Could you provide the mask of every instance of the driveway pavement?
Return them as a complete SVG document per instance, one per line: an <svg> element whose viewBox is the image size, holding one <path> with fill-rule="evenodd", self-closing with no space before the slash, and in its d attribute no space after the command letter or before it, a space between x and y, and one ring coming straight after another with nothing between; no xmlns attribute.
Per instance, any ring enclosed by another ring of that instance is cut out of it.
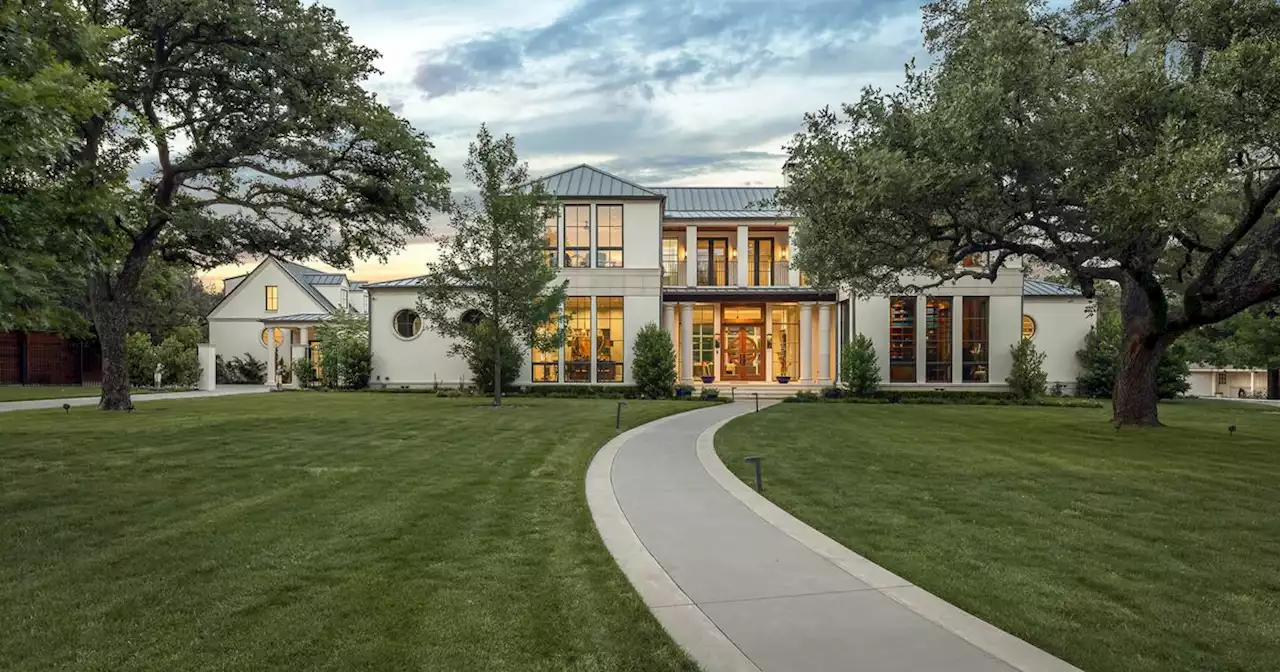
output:
<svg viewBox="0 0 1280 672"><path fill-rule="evenodd" d="M215 391L196 391L172 392L131 395L134 404L150 401L215 397L269 392L269 388L264 385L219 385ZM96 406L99 400L98 396L0 402L0 412L60 408L65 404L75 407L84 406Z"/></svg>

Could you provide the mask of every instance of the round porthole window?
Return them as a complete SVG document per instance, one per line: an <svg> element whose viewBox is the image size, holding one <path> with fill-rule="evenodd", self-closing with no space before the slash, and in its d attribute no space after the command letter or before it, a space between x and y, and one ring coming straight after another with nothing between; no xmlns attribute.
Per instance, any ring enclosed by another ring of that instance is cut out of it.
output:
<svg viewBox="0 0 1280 672"><path fill-rule="evenodd" d="M422 318L414 311L405 309L397 312L394 317L394 329L397 335L404 339L411 339L416 337L422 330Z"/></svg>
<svg viewBox="0 0 1280 672"><path fill-rule="evenodd" d="M280 328L266 328L262 330L260 338L263 345L269 347L282 345L283 341L283 335ZM271 338L271 343L267 340Z"/></svg>
<svg viewBox="0 0 1280 672"><path fill-rule="evenodd" d="M1024 340L1028 340L1034 337L1037 327L1035 320L1028 315L1024 314L1022 318L1022 337Z"/></svg>
<svg viewBox="0 0 1280 672"><path fill-rule="evenodd" d="M460 319L461 323L472 326L480 324L484 318L483 313L477 309L468 309L462 313Z"/></svg>

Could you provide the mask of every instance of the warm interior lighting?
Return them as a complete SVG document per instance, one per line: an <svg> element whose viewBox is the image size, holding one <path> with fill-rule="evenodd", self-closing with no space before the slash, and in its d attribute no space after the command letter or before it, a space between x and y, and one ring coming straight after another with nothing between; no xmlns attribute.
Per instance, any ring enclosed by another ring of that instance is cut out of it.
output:
<svg viewBox="0 0 1280 672"><path fill-rule="evenodd" d="M779 255L779 259L782 261L788 261L788 256L789 248L781 248Z"/></svg>

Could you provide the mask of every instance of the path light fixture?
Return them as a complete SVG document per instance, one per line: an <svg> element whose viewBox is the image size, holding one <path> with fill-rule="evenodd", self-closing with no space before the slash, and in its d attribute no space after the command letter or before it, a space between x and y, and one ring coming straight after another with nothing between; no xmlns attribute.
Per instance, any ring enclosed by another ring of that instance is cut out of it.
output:
<svg viewBox="0 0 1280 672"><path fill-rule="evenodd" d="M69 403L65 403L61 406L68 415L71 407Z"/></svg>
<svg viewBox="0 0 1280 672"><path fill-rule="evenodd" d="M748 456L744 461L754 464L755 476L755 488L758 493L762 492L762 468L761 464L764 457L758 456Z"/></svg>
<svg viewBox="0 0 1280 672"><path fill-rule="evenodd" d="M619 401L617 406L617 410L615 424L615 429L620 429L620 422L621 418L622 408L628 404L624 401Z"/></svg>
<svg viewBox="0 0 1280 672"><path fill-rule="evenodd" d="M755 403L755 412L759 413L759 394L757 393L753 393L752 396L754 397Z"/></svg>

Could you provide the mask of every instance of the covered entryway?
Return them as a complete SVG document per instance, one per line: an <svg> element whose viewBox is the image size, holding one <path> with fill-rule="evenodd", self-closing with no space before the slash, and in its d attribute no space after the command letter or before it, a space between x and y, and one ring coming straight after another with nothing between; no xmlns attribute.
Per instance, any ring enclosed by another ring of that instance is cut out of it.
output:
<svg viewBox="0 0 1280 672"><path fill-rule="evenodd" d="M723 307L721 339L722 365L722 379L726 381L763 381L765 377L765 325L763 304L739 306L727 305Z"/></svg>

